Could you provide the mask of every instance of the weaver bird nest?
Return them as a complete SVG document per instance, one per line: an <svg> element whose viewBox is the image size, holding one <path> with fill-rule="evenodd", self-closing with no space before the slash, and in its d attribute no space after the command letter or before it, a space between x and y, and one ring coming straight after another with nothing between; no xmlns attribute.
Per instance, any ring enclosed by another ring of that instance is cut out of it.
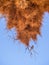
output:
<svg viewBox="0 0 49 65"><path fill-rule="evenodd" d="M7 27L9 30L14 27L15 27L15 31L16 29L18 33L17 35L17 39L18 39L24 44L27 46L29 46L29 41L31 37L35 42L37 39L37 35L39 34L40 36L41 32L40 34L40 30L42 23L42 18L43 14L45 11L49 12L49 0L0 0L0 13L4 15L8 18L7 21ZM33 46L32 45L32 47L33 47Z"/></svg>

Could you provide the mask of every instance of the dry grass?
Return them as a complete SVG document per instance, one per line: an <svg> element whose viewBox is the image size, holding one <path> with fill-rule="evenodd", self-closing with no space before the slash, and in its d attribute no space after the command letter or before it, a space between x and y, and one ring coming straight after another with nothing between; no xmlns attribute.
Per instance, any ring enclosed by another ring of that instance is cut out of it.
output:
<svg viewBox="0 0 49 65"><path fill-rule="evenodd" d="M49 0L12 0L14 1L10 0L0 0L0 13L4 15L6 15L4 16L8 18L7 23L7 27L9 30L14 27L15 27L15 31L16 29L18 33L17 38L18 39L22 42L24 43L22 44L26 44L24 45L29 46L29 41L31 37L35 42L37 39L37 35L39 34L40 36L41 32L40 34L40 30L42 23L42 18L44 17L42 17L45 11L49 12Z"/></svg>

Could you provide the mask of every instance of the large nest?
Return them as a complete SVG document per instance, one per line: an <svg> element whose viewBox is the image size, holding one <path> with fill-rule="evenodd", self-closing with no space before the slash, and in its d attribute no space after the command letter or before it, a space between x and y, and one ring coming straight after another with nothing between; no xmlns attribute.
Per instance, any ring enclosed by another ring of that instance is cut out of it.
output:
<svg viewBox="0 0 49 65"><path fill-rule="evenodd" d="M40 34L40 30L42 23L42 18L43 14L45 11L49 12L49 0L0 0L0 13L1 13L7 17L8 18L7 21L7 27L9 30L14 27L15 27L15 31L16 29L18 33L17 35L17 39L18 39L22 42L24 43L22 44L26 44L24 45L29 46L29 41L31 37L35 42L37 39L37 35L39 34L40 36L41 32Z"/></svg>

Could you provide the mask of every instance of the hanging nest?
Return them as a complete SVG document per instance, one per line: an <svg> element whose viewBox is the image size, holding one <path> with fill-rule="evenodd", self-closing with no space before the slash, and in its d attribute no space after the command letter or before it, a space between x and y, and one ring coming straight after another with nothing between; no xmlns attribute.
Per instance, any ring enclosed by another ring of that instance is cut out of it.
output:
<svg viewBox="0 0 49 65"><path fill-rule="evenodd" d="M0 13L4 15L8 18L7 21L7 27L9 30L14 27L16 28L14 29L18 32L17 36L17 40L18 39L24 44L27 46L29 46L29 41L31 37L35 42L37 40L37 36L38 34L41 35L40 28L41 28L43 15L45 11L49 12L49 0L0 0Z"/></svg>

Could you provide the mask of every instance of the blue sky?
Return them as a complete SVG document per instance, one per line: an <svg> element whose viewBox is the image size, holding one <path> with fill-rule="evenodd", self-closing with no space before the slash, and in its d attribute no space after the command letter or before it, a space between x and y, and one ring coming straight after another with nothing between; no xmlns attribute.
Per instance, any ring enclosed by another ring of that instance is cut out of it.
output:
<svg viewBox="0 0 49 65"><path fill-rule="evenodd" d="M41 24L43 24L41 28L41 32L42 36L36 36L38 37L37 44L35 46L34 51L32 51L33 53L31 57L30 54L28 50L26 50L26 47L22 44L20 44L20 41L16 40L18 41L14 41L13 37L11 36L15 36L15 34L14 30L15 32L14 28L10 30L10 31L6 29L6 20L3 16L3 18L0 18L0 65L49 65L49 15L46 11L43 16L43 21L42 19L43 23ZM30 40L30 44L33 44L31 43L35 44L34 43L33 40Z"/></svg>

